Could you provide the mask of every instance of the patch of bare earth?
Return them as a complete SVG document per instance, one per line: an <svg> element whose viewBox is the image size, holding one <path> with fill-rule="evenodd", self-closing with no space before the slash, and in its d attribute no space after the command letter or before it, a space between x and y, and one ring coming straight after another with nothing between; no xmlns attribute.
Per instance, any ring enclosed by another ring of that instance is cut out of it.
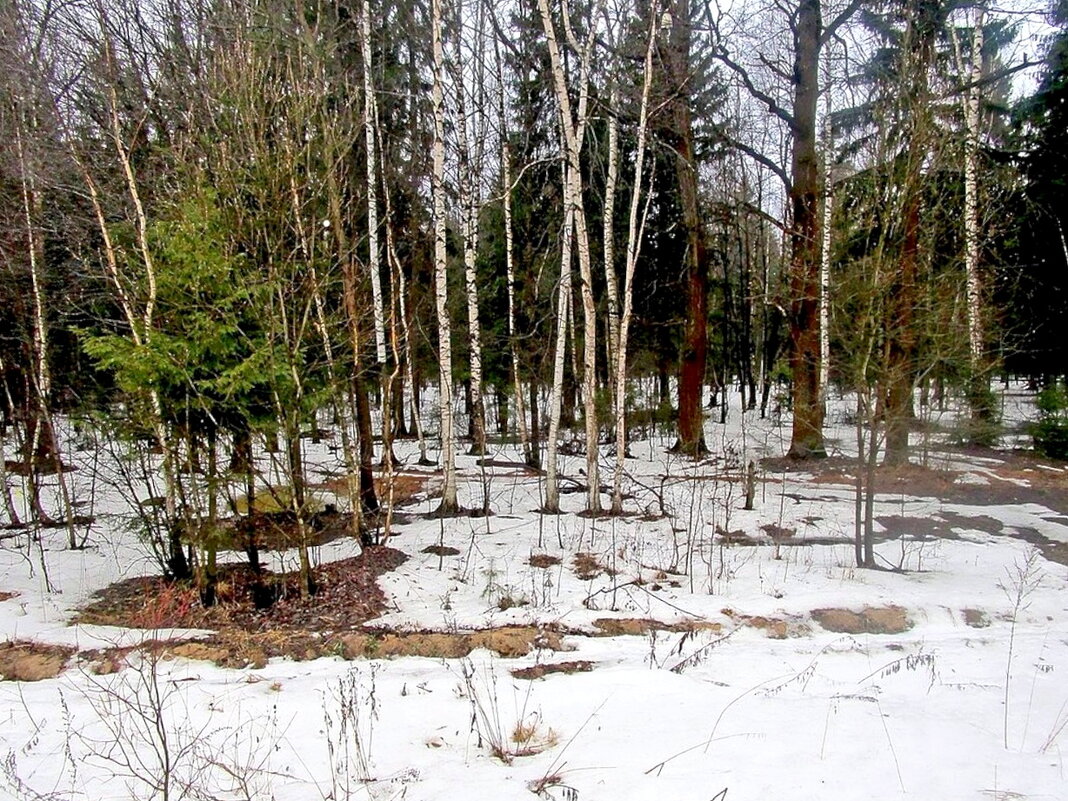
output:
<svg viewBox="0 0 1068 801"><path fill-rule="evenodd" d="M263 665L271 657L284 656L296 659L310 659L339 651L338 636L361 628L363 623L384 613L387 599L376 583L377 577L401 564L406 558L402 552L387 547L367 548L359 556L318 566L313 572L316 593L302 598L297 574L254 573L247 565L228 565L219 572L218 603L209 609L202 606L195 587L157 577L135 578L113 584L99 593L78 613L77 622L147 629L194 628L214 630L215 634L198 642L152 644L169 654L213 661L225 666ZM120 668L126 652L117 649L96 655L98 668L105 672Z"/></svg>
<svg viewBox="0 0 1068 801"><path fill-rule="evenodd" d="M735 625L753 628L762 631L768 639L783 639L804 636L810 633L810 627L802 621L795 619L773 618L762 616L753 616L741 614L731 608L726 608L720 611L731 620Z"/></svg>
<svg viewBox="0 0 1068 801"><path fill-rule="evenodd" d="M54 678L62 671L67 662L75 652L75 649L64 646L15 641L0 643L0 680L15 681L37 681Z"/></svg>
<svg viewBox="0 0 1068 801"><path fill-rule="evenodd" d="M690 620L672 623L667 623L647 618L601 618L593 621L596 632L595 636L609 637L620 636L644 636L653 631L682 632L706 631L719 632L722 628L721 623L699 620Z"/></svg>
<svg viewBox="0 0 1068 801"><path fill-rule="evenodd" d="M430 545L421 550L424 553L441 556L455 556L460 554L460 550L451 546L435 545Z"/></svg>
<svg viewBox="0 0 1068 801"><path fill-rule="evenodd" d="M821 627L828 631L839 633L858 634L900 634L912 628L913 624L904 608L896 606L866 607L859 611L840 608L829 608L812 610L811 615Z"/></svg>
<svg viewBox="0 0 1068 801"><path fill-rule="evenodd" d="M431 486L431 476L425 473L396 471L392 477L392 493L394 509L401 506L424 494L433 494L434 490ZM315 484L309 488L325 490L341 496L347 496L349 485L349 477L344 476ZM391 489L384 475L379 475L374 478L376 492L379 498L387 497Z"/></svg>
<svg viewBox="0 0 1068 801"><path fill-rule="evenodd" d="M573 557L572 566L577 577L581 580L586 581L591 580L602 574L610 576L616 575L614 571L600 563L596 557L592 554L587 552L579 552Z"/></svg>
<svg viewBox="0 0 1068 801"><path fill-rule="evenodd" d="M543 663L528 667L511 670L511 675L518 679L531 680L540 679L547 675L559 673L570 674L578 672L588 672L593 669L594 663L584 660L577 660L553 663Z"/></svg>
<svg viewBox="0 0 1068 801"><path fill-rule="evenodd" d="M556 651L567 650L558 631L530 627L504 627L500 628L459 632L399 632L391 631L347 634L338 638L339 653L346 658L378 658L408 656L417 656L435 658L462 658L478 648L494 651L503 658L516 658L526 655L536 648L546 648Z"/></svg>
<svg viewBox="0 0 1068 801"><path fill-rule="evenodd" d="M542 553L537 553L530 556L528 560L529 565L536 568L546 569L561 563L561 559L554 555Z"/></svg>
<svg viewBox="0 0 1068 801"><path fill-rule="evenodd" d="M972 608L964 608L963 613L965 624L973 628L984 628L989 627L990 623L989 616L983 610Z"/></svg>

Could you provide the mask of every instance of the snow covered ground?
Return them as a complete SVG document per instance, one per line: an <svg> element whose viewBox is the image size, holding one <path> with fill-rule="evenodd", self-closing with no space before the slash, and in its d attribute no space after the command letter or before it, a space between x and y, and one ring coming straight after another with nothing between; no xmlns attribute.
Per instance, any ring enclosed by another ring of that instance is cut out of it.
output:
<svg viewBox="0 0 1068 801"><path fill-rule="evenodd" d="M519 624L564 633L557 651L538 638L528 656L509 660L482 649L463 659L432 658L273 660L262 668L224 669L205 661L130 656L128 668L100 676L77 654L58 677L34 682L0 681L0 798L94 799L169 798L328 799L567 799L571 801L766 799L1068 799L1068 566L1042 556L1068 540L1068 470L1010 454L953 447L951 415L937 416L914 439L916 468L876 501L880 572L853 566L853 491L845 458L839 470L804 474L773 460L758 468L755 510L746 512L740 475L749 460L782 455L790 421L761 420L733 409L726 426L708 422L711 458L699 464L669 454L667 434L633 442L626 517L593 519L580 515L582 492L563 495L564 514L540 515L539 479L513 467L480 468L472 457L460 457L460 503L478 507L487 488L493 516L433 519L433 497L409 505L390 545L408 553L408 562L380 579L391 605L375 627L452 632ZM0 540L1 641L30 641L90 649L197 632L132 631L67 622L92 593L121 578L152 573L152 562L122 524L122 501L93 480L93 449L72 452L76 498L94 498L95 523L86 550L66 551L64 530L44 531L43 552L23 537ZM856 454L845 403L829 414L830 463ZM581 661L590 669L520 680L512 670ZM352 541L336 541L317 549L323 563L358 553ZM1026 401L1015 391L1006 397L1007 423L1030 415ZM336 472L336 455L309 444L309 462ZM581 483L584 456L565 457L563 473ZM753 540L726 546L715 532L742 532ZM497 461L520 461L514 448L497 447ZM631 634L604 637L610 617ZM460 551L449 557L423 551L440 543ZM404 443L397 452L413 466L415 446Z"/></svg>

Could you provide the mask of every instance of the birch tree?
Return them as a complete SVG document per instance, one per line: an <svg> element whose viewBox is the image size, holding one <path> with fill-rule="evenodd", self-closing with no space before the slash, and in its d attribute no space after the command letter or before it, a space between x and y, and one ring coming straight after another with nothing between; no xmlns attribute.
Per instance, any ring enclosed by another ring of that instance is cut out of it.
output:
<svg viewBox="0 0 1068 801"><path fill-rule="evenodd" d="M562 14L568 42L578 60L577 107L572 107L569 82L557 37L555 25L547 0L539 0L538 4L548 45L565 155L565 206L570 213L581 282L580 291L583 308L583 362L582 379L586 441L587 511L593 515L601 512L598 457L599 453L599 430L596 405L596 345L597 339L596 306L593 294L592 259L583 196L581 153L587 122L593 47L595 43L595 14L591 16L585 39L581 44L575 36L567 3L563 3Z"/></svg>
<svg viewBox="0 0 1068 801"><path fill-rule="evenodd" d="M432 201L433 205L435 305L438 333L440 431L443 477L442 499L439 508L440 514L452 514L458 510L455 460L455 439L453 413L451 326L448 308L445 175L445 66L442 36L443 22L442 0L431 0L431 28L433 63L432 103L433 107L434 133L432 149Z"/></svg>
<svg viewBox="0 0 1068 801"><path fill-rule="evenodd" d="M638 210L642 207L642 191L651 89L653 81L653 63L656 40L659 32L659 6L655 1L649 9L649 30L643 66L640 104L633 178L628 217L622 315L619 321L615 368L616 426L616 462L613 478L611 510L613 514L622 514L622 485L627 449L626 405L627 355L634 296L633 283L644 230L646 215Z"/></svg>

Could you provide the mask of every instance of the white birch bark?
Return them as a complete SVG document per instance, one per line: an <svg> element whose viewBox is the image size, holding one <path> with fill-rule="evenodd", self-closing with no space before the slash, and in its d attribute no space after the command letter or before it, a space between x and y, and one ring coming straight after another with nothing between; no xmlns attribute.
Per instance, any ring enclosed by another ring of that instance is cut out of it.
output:
<svg viewBox="0 0 1068 801"><path fill-rule="evenodd" d="M980 8L976 13L976 19L972 40L970 85L966 100L965 116L966 130L965 165L965 222L966 278L969 345L969 350L973 375L977 374L981 367L983 336L981 316L981 294L979 270L980 239L978 185L978 164L979 152L982 61L984 12Z"/></svg>
<svg viewBox="0 0 1068 801"><path fill-rule="evenodd" d="M616 355L619 351L619 335L620 318L618 285L615 268L615 244L614 221L615 198L618 182L619 133L616 112L618 108L618 91L614 86L609 95L608 124L608 156L603 215L603 245L608 321L606 357L609 365L616 364ZM619 413L617 400L613 393L613 403L617 417Z"/></svg>
<svg viewBox="0 0 1068 801"><path fill-rule="evenodd" d="M456 40L455 79L457 105L456 124L458 143L458 185L460 190L466 303L468 322L469 359L472 406L472 430L474 437L472 452L484 457L486 451L486 432L481 341L476 266L479 231L480 198L479 194L481 159L475 154L468 137L467 102L461 49L461 36ZM479 72L478 82L481 82L481 60L477 55L473 60ZM482 132L479 126L473 126L472 135L478 138Z"/></svg>
<svg viewBox="0 0 1068 801"><path fill-rule="evenodd" d="M821 404L826 402L829 383L830 361L830 333L829 326L830 290L831 234L831 222L833 211L834 194L833 177L831 173L831 160L832 136L829 113L830 93L828 93L828 106L824 129L824 143L823 162L824 184L821 236L821 254L819 284L820 364L819 377L819 396Z"/></svg>
<svg viewBox="0 0 1068 801"><path fill-rule="evenodd" d="M386 351L383 297L381 282L378 207L376 185L376 150L374 98L372 78L372 50L370 40L369 0L364 0L361 9L361 37L363 68L364 121L369 255L368 260L371 281L376 352L376 362L382 366L386 360Z"/></svg>
<svg viewBox="0 0 1068 801"><path fill-rule="evenodd" d="M553 379L549 402L549 427L547 436L545 496L544 510L554 514L560 511L559 500L558 447L561 410L569 312L572 290L572 251L573 209L567 205L562 233L561 260L561 272L558 288L556 341L555 345ZM562 165L566 186L568 165Z"/></svg>
<svg viewBox="0 0 1068 801"><path fill-rule="evenodd" d="M564 141L567 167L564 190L565 206L571 210L580 275L580 291L584 315L584 338L582 382L586 439L586 461L588 485L587 512L597 515L601 510L598 457L599 433L596 406L596 308L592 287L592 270L588 231L582 196L582 185L580 156L587 118L591 54L594 41L594 27L592 23L585 42L579 46L571 31L568 9L565 2L563 10L565 29L579 59L578 107L573 113L567 78L547 0L537 0L547 41L560 120Z"/></svg>
<svg viewBox="0 0 1068 801"><path fill-rule="evenodd" d="M432 0L431 11L433 66L432 99L434 122L432 189L434 231L435 298L438 329L440 431L442 457L443 481L442 499L439 510L444 515L458 510L455 468L455 439L453 413L451 326L447 305L447 266L444 167L445 151L444 58L442 39L442 0Z"/></svg>
<svg viewBox="0 0 1068 801"><path fill-rule="evenodd" d="M626 407L627 354L630 324L633 311L633 282L644 231L646 215L639 221L639 217L648 125L648 112L653 73L653 59L658 28L659 11L655 1L650 12L650 27L644 63L642 91L637 136L633 185L629 208L625 264L625 280L623 288L623 310L619 322L615 369L616 427L616 461L613 477L611 510L613 514L622 514L622 485L627 448ZM647 197L645 212L649 211Z"/></svg>
<svg viewBox="0 0 1068 801"><path fill-rule="evenodd" d="M516 415L521 447L525 463L532 466L537 463L530 439L526 416L525 402L521 379L516 338L514 236L512 216L512 189L511 154L505 110L503 66L498 45L495 39L498 85L497 106L498 122L501 139L501 155L503 194L502 199L505 236L505 254L508 315L507 326L512 378L515 396Z"/></svg>

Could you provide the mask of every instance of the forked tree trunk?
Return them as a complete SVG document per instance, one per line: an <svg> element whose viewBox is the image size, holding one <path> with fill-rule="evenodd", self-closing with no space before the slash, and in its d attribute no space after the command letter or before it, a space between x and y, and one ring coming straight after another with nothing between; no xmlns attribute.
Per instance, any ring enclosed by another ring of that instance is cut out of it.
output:
<svg viewBox="0 0 1068 801"><path fill-rule="evenodd" d="M587 512L598 515L601 511L598 455L599 451L599 430L596 405L596 306L593 295L592 262L587 224L583 200L581 153L586 124L592 49L596 25L591 24L585 43L579 44L572 35L566 4L564 8L564 26L579 61L578 105L573 113L565 68L558 45L553 18L546 0L537 0L547 41L566 158L564 196L565 205L571 212L581 281L580 294L583 307L584 324L582 380L586 442L586 467L588 483Z"/></svg>

